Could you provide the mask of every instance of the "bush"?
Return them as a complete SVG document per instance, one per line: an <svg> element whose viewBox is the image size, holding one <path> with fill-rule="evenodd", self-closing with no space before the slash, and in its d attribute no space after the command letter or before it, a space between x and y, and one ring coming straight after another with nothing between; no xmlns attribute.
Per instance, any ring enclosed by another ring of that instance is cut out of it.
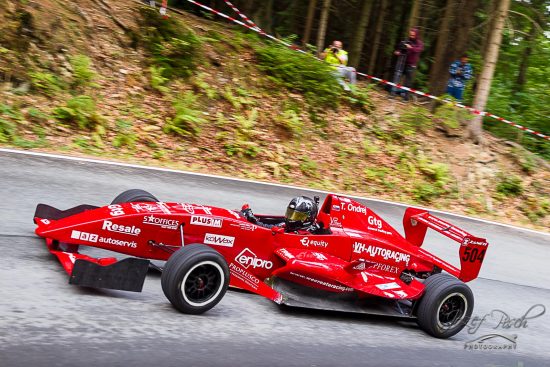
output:
<svg viewBox="0 0 550 367"><path fill-rule="evenodd" d="M77 124L79 128L92 128L101 124L101 117L97 112L95 102L90 96L84 95L79 95L69 100L65 107L58 107L53 110L53 116L58 120Z"/></svg>
<svg viewBox="0 0 550 367"><path fill-rule="evenodd" d="M135 147L135 142L137 139L137 135L133 131L133 127L131 122L123 120L117 120L116 125L118 132L112 143L114 147L118 148L121 147L126 146L132 149Z"/></svg>
<svg viewBox="0 0 550 367"><path fill-rule="evenodd" d="M91 68L91 62L90 58L84 55L77 55L70 57L69 61L71 66L73 70L73 78L72 85L74 88L81 87L85 87L90 85L96 76L96 74Z"/></svg>
<svg viewBox="0 0 550 367"><path fill-rule="evenodd" d="M28 73L30 75L32 87L46 95L52 95L57 93L61 91L63 87L63 83L58 77L51 73L38 71Z"/></svg>
<svg viewBox="0 0 550 367"><path fill-rule="evenodd" d="M519 196L523 192L522 181L518 176L514 175L508 175L503 173L499 175L499 181L496 188L497 192L506 196Z"/></svg>
<svg viewBox="0 0 550 367"><path fill-rule="evenodd" d="M289 132L292 137L298 137L302 135L304 127L304 123L299 114L295 110L291 109L284 109L282 114L281 114L276 117L276 121L278 125L282 126L285 130Z"/></svg>
<svg viewBox="0 0 550 367"><path fill-rule="evenodd" d="M418 201L427 203L443 194L444 190L436 185L428 183L420 183L415 185L412 191L414 198Z"/></svg>
<svg viewBox="0 0 550 367"><path fill-rule="evenodd" d="M171 90L169 88L165 86L165 85L168 80L168 78L163 77L162 74L165 69L161 67L159 67L151 66L149 69L151 77L151 87L161 93L167 93Z"/></svg>
<svg viewBox="0 0 550 367"><path fill-rule="evenodd" d="M403 125L418 131L424 132L425 131L432 128L433 124L432 120L429 115L428 111L424 108L420 107L415 107L413 106L405 111L400 115L399 120Z"/></svg>
<svg viewBox="0 0 550 367"><path fill-rule="evenodd" d="M167 78L178 77L186 77L190 76L198 63L200 55L201 45L201 41L195 33L173 17L165 19L153 8L144 6L140 8L140 15L139 24L142 32L139 37L139 41L142 45L152 56L152 63L159 68L163 68L162 72L162 76Z"/></svg>
<svg viewBox="0 0 550 367"><path fill-rule="evenodd" d="M185 137L198 135L200 131L200 125L205 121L202 117L202 112L196 108L197 104L197 97L193 92L189 91L182 96L176 99L173 104L175 111L175 116L167 121L164 127L164 130L167 134L171 132Z"/></svg>
<svg viewBox="0 0 550 367"><path fill-rule="evenodd" d="M305 156L301 157L301 162L299 166L302 172L307 176L316 178L319 176L317 163L314 161Z"/></svg>
<svg viewBox="0 0 550 367"><path fill-rule="evenodd" d="M271 80L286 87L303 93L310 104L318 106L323 106L336 107L342 91L333 74L334 70L327 64L316 60L311 56L302 54L288 48L275 44L270 44L255 48L260 68L270 75Z"/></svg>
<svg viewBox="0 0 550 367"><path fill-rule="evenodd" d="M6 143L12 140L16 133L16 124L11 121L8 120L0 117L0 142L2 143Z"/></svg>

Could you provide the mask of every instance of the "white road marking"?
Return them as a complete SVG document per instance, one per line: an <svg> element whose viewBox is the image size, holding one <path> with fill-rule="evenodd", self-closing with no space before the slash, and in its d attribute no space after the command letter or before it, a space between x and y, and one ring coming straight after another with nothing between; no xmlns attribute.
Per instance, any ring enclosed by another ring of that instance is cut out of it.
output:
<svg viewBox="0 0 550 367"><path fill-rule="evenodd" d="M429 210L432 213L437 213L494 225L506 227L522 231L530 232L536 234L550 236L550 233L515 226L483 219L470 217L463 215L420 206L407 204L374 198L351 195L336 192L332 192L305 187L266 182L216 175L193 172L159 167L146 166L119 162L88 158L66 156L57 154L46 153L31 151L25 151L13 149L0 148L0 152L51 158L90 163L141 169L157 171L184 174L193 176L204 177L256 184L290 189L305 190L325 194L330 194L330 193L355 199L365 200L404 207L413 207L425 210Z"/></svg>

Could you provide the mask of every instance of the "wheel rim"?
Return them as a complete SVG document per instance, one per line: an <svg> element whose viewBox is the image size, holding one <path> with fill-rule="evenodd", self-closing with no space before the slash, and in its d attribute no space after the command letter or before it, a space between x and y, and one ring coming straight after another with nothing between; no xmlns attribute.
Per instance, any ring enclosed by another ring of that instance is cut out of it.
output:
<svg viewBox="0 0 550 367"><path fill-rule="evenodd" d="M437 320L438 326L442 329L450 329L460 324L464 318L466 314L468 307L468 302L466 298L463 294L456 292L458 293L452 293L445 297L441 302L438 308Z"/></svg>
<svg viewBox="0 0 550 367"><path fill-rule="evenodd" d="M222 290L224 282L224 273L220 265L213 261L204 261L194 265L185 275L181 284L181 292L186 302L193 306L198 307L206 305L216 299L216 298Z"/></svg>

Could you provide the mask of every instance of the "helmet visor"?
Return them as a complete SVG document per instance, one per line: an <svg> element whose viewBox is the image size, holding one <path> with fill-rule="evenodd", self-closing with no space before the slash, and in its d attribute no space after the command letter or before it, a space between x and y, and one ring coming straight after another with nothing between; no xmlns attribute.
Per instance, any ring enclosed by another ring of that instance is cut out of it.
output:
<svg viewBox="0 0 550 367"><path fill-rule="evenodd" d="M304 212L300 212L295 210L296 209L287 208L285 218L286 216L286 220L294 222L296 221L305 222L308 218L308 214Z"/></svg>

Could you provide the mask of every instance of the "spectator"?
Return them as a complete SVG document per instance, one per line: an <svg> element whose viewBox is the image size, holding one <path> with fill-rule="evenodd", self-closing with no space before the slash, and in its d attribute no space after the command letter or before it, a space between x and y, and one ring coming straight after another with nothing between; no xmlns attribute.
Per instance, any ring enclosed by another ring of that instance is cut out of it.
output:
<svg viewBox="0 0 550 367"><path fill-rule="evenodd" d="M400 43L398 49L394 51L394 55L398 56L398 60L395 73L394 82L399 83L402 75L404 75L404 81L403 85L410 88L412 85L420 54L423 50L424 46L419 36L419 32L417 28L412 28L409 32L409 38ZM404 99L408 101L408 92L397 88L392 88L392 94L401 93Z"/></svg>
<svg viewBox="0 0 550 367"><path fill-rule="evenodd" d="M465 88L467 80L471 79L473 73L473 69L470 63L468 63L468 57L465 53L459 60L457 60L450 65L449 72L451 77L448 82L447 91L448 94L460 101L462 101L464 88Z"/></svg>
<svg viewBox="0 0 550 367"><path fill-rule="evenodd" d="M335 76L336 76L339 84L347 91L351 91L350 86L343 79L348 79L352 85L356 84L356 72L355 68L347 66L348 59L348 55L347 51L343 50L343 46L341 41L334 40L330 47L326 48L320 55L323 60L328 63L332 65L336 68Z"/></svg>

